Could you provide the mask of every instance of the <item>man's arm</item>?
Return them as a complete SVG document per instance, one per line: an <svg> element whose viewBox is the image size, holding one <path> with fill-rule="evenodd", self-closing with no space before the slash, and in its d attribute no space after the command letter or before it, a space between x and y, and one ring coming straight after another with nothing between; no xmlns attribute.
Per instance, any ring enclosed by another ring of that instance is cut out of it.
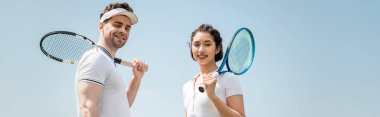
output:
<svg viewBox="0 0 380 117"><path fill-rule="evenodd" d="M100 98L102 90L102 87L98 85L95 84L82 81L79 81L77 86L78 90L79 102L81 117L100 117L100 114L98 109L98 105Z"/></svg>
<svg viewBox="0 0 380 117"><path fill-rule="evenodd" d="M129 85L128 85L126 90L126 94L128 98L129 106L131 107L134 101L136 96L142 79L146 69L148 67L146 63L140 60L134 60L133 63L133 70L132 68L133 74L131 81L130 79Z"/></svg>
<svg viewBox="0 0 380 117"><path fill-rule="evenodd" d="M141 79L133 78L129 81L129 84L126 90L127 95L129 104L130 108L131 107L134 101L138 91L140 85Z"/></svg>

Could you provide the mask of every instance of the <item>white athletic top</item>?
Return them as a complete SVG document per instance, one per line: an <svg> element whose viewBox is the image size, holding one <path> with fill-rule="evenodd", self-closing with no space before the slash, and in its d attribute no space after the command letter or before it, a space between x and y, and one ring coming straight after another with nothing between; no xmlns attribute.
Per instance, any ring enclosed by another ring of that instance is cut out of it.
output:
<svg viewBox="0 0 380 117"><path fill-rule="evenodd" d="M76 75L76 86L80 82L87 82L92 83L98 85L102 87L102 91L100 99L99 106L100 117L131 117L130 112L128 100L125 90L126 90L126 86L124 82L120 73L116 69L114 61L109 53L104 48L100 47L95 47L85 53L82 57L78 64ZM78 116L80 115L79 104L79 98L77 95L78 109Z"/></svg>
<svg viewBox="0 0 380 117"><path fill-rule="evenodd" d="M202 79L198 78L196 83L195 81L195 84L194 82L196 78L199 74L195 76L190 80L183 85L183 93L184 103L185 109L187 113L187 117L221 117L221 116L211 100L208 98L207 93L203 93L199 92L198 88L201 83L202 83ZM235 95L243 95L243 93L239 82L235 75L232 73L226 72L218 77L215 89L215 92L216 96L222 100L225 105L227 97Z"/></svg>

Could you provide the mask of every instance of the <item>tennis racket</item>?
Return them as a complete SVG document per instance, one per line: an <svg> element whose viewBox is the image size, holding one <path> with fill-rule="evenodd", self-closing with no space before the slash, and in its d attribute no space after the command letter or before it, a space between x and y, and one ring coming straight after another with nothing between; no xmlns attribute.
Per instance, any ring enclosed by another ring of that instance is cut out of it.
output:
<svg viewBox="0 0 380 117"><path fill-rule="evenodd" d="M236 75L240 75L245 73L249 69L253 62L255 50L255 46L254 39L252 32L247 28L239 28L235 33L232 39L227 47L223 60L217 71L211 76L215 77L226 72L231 72L235 74ZM203 93L206 86L202 85L198 88L200 90L199 91ZM227 65L227 71L222 71L225 65L226 67Z"/></svg>
<svg viewBox="0 0 380 117"><path fill-rule="evenodd" d="M73 32L65 31L54 31L48 33L43 36L40 42L40 47L42 52L48 57L59 62L74 64L78 62L86 51L89 50L95 46L96 46L94 42L88 38L82 35L77 34ZM134 67L132 63L128 61L123 61L122 59L116 58L114 60L115 63L130 67Z"/></svg>

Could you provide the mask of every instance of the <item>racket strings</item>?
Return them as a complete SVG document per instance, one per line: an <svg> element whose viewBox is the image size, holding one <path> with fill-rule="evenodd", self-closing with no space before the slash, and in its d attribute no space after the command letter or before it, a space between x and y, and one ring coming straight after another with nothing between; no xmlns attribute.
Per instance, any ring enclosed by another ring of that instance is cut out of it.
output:
<svg viewBox="0 0 380 117"><path fill-rule="evenodd" d="M69 61L78 61L86 50L89 50L92 46L93 45L81 37L80 36L76 36L63 34L55 34L47 37L45 39L42 44L43 47L46 52L55 57L58 58Z"/></svg>
<svg viewBox="0 0 380 117"><path fill-rule="evenodd" d="M245 71L251 64L251 62L253 50L251 38L248 32L244 30L243 31L237 34L234 40L234 41L230 47L230 50L228 58L228 65L231 71L235 72L236 73L241 73Z"/></svg>

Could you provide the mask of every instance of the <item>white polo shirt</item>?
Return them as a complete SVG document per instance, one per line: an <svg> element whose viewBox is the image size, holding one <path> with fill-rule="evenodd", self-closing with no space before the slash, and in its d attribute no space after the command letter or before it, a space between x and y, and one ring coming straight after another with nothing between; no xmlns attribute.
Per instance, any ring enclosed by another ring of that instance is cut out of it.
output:
<svg viewBox="0 0 380 117"><path fill-rule="evenodd" d="M102 91L100 99L99 106L100 117L131 117L130 112L128 100L125 90L126 90L126 85L122 78L121 74L116 70L115 64L109 53L105 51L100 47L95 47L85 53L82 57L78 64L76 75L76 86L80 82L87 82L92 83L98 85L102 87ZM78 106L78 116L80 115L79 104L79 97L77 98Z"/></svg>
<svg viewBox="0 0 380 117"><path fill-rule="evenodd" d="M195 76L190 80L183 85L183 93L184 103L185 109L187 113L187 117L221 117L221 116L211 100L208 98L207 93L203 93L199 92L198 88L202 81L202 79L197 79L197 82L194 82L196 77L198 77L199 74ZM226 72L218 77L215 89L215 92L216 96L222 100L225 105L226 103L227 97L235 95L242 95L243 93L239 82L235 75L232 73Z"/></svg>

